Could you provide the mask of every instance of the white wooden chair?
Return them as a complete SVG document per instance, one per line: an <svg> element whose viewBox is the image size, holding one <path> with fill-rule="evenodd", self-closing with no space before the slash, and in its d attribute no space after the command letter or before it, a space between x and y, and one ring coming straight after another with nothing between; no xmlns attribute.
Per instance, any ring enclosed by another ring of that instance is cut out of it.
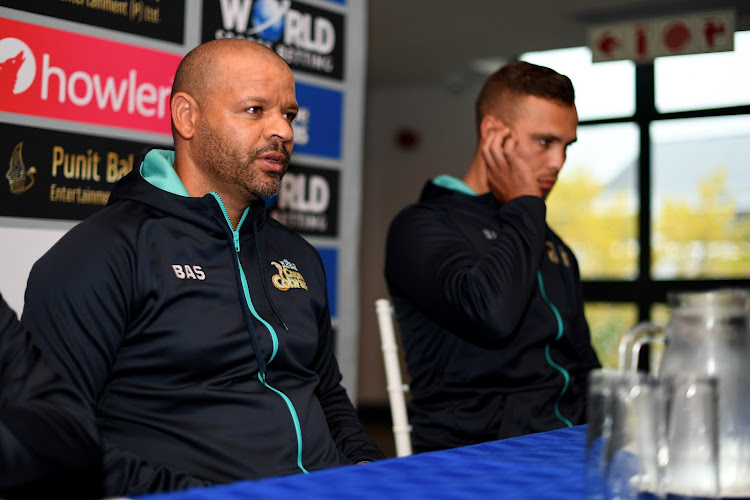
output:
<svg viewBox="0 0 750 500"><path fill-rule="evenodd" d="M409 425L405 394L409 391L409 386L403 382L394 326L393 308L389 299L381 298L375 301L375 305L378 321L381 342L381 346L384 362L387 388L393 425L393 431L395 442L395 450L398 457L412 455L411 434L411 425Z"/></svg>

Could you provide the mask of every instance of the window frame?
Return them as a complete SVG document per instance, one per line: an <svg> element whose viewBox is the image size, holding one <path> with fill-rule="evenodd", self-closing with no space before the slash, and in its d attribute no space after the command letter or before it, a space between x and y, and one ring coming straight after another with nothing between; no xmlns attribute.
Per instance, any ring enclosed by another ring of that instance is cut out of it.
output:
<svg viewBox="0 0 750 500"><path fill-rule="evenodd" d="M750 279L724 279L676 280L654 280L651 275L652 261L651 243L652 235L651 177L652 165L652 149L650 139L650 127L653 122L677 119L745 115L750 115L750 105L661 113L657 111L655 101L655 72L653 63L635 65L635 112L634 116L604 119L582 120L579 125L595 125L634 122L639 130L640 155L638 159L637 188L640 209L638 214L637 235L640 251L638 256L637 277L631 280L582 280L583 294L585 302L636 303L639 321L646 321L650 319L652 305L666 302L667 292L676 290L694 291L728 287L750 288Z"/></svg>

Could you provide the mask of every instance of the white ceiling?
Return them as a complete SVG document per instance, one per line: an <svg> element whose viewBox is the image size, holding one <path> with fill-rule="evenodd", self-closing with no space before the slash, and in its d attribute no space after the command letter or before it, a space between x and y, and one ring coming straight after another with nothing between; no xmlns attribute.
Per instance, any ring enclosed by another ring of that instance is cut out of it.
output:
<svg viewBox="0 0 750 500"><path fill-rule="evenodd" d="M470 72L470 62L475 59L497 57L511 59L522 52L586 45L586 30L589 25L731 8L737 13L737 30L750 30L750 0L521 0L513 2L505 0L368 0L368 86L375 87L443 82Z"/></svg>

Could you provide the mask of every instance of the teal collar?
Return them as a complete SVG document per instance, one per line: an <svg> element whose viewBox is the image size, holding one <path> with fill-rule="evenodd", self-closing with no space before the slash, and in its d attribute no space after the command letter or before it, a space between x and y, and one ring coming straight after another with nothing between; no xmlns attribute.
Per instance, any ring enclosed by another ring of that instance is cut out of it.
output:
<svg viewBox="0 0 750 500"><path fill-rule="evenodd" d="M461 180L452 176L443 174L431 180L436 185L443 188L453 190L471 196L477 196L476 192Z"/></svg>
<svg viewBox="0 0 750 500"><path fill-rule="evenodd" d="M167 150L153 149L146 154L145 158L140 167L140 173L148 182L158 188L179 196L191 197L173 167L176 152Z"/></svg>

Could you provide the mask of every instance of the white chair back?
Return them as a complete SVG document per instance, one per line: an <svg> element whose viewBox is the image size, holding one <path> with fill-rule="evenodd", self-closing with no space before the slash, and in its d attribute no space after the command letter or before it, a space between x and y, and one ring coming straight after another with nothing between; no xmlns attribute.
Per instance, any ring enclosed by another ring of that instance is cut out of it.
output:
<svg viewBox="0 0 750 500"><path fill-rule="evenodd" d="M393 316L394 312L390 300L382 298L375 301L375 305L378 321L385 370L386 380L393 425L393 431L395 442L396 455L400 457L412 454L411 435L411 426L409 425L405 394L409 389L408 384L403 383L400 360L398 354L398 346L394 329Z"/></svg>

